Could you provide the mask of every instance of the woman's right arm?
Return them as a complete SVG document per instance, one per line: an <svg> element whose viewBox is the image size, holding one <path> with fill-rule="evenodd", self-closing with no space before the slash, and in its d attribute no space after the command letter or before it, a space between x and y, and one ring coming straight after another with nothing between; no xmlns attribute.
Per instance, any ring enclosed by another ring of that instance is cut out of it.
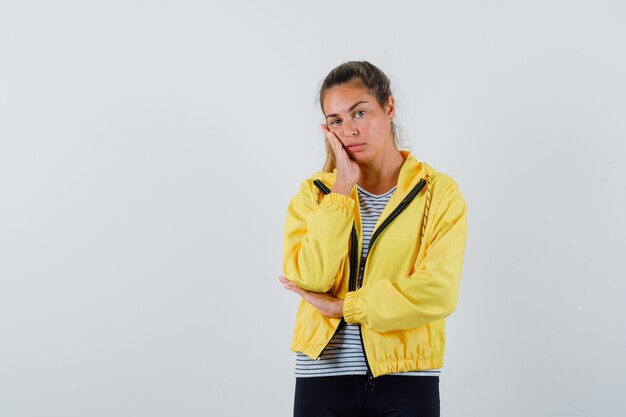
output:
<svg viewBox="0 0 626 417"><path fill-rule="evenodd" d="M318 190L311 180L304 181L298 193L291 201L288 208L284 234L283 265L283 274L294 284L308 291L317 292L326 292L332 287L342 260L348 254L349 240L354 218L355 201L350 198L351 190L358 181L360 173L358 165L349 156L336 134L330 131L324 123L320 127L332 149L336 160L337 176L330 193L324 196L318 205Z"/></svg>
<svg viewBox="0 0 626 417"><path fill-rule="evenodd" d="M296 196L292 198L288 207L284 230L283 253L283 273L291 282L308 291L319 292L327 292L332 286L335 280L342 260L348 253L350 235L354 219L354 201L346 195L334 192L323 196L322 200L318 205L318 190L311 180L306 180L302 184Z"/></svg>

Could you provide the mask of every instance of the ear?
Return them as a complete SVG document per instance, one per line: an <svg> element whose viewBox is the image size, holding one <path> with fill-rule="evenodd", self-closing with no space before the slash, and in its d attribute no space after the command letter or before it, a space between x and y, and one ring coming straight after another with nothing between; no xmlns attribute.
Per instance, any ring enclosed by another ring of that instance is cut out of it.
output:
<svg viewBox="0 0 626 417"><path fill-rule="evenodd" d="M385 110L386 114L390 120L393 120L395 113L395 102L393 96L389 96L385 105Z"/></svg>

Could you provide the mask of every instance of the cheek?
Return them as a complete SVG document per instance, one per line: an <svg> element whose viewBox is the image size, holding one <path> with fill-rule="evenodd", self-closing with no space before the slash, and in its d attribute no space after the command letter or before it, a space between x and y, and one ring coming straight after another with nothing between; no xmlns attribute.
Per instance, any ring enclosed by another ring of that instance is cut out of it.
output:
<svg viewBox="0 0 626 417"><path fill-rule="evenodd" d="M340 127L334 125L330 125L332 126L329 126L329 130L334 133L338 135L339 136L343 133L343 129Z"/></svg>
<svg viewBox="0 0 626 417"><path fill-rule="evenodd" d="M390 129L390 125L386 120L376 119L372 120L369 124L369 129L373 131L375 131L379 134L381 134L385 132Z"/></svg>

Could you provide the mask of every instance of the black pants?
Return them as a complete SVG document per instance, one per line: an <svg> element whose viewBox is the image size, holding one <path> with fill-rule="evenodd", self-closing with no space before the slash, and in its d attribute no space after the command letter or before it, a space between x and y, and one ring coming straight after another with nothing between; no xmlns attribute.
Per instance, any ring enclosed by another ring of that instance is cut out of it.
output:
<svg viewBox="0 0 626 417"><path fill-rule="evenodd" d="M347 376L333 376L296 378L296 383L294 407L294 417L439 417L440 413L439 382L439 376L412 376L384 375L373 379L373 386L367 386L367 376L349 375Z"/></svg>

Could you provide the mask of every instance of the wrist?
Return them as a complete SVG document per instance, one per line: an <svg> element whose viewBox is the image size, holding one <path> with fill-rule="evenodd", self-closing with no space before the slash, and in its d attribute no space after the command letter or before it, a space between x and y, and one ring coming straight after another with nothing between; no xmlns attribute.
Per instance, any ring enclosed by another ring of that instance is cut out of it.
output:
<svg viewBox="0 0 626 417"><path fill-rule="evenodd" d="M342 312L344 318L347 323L357 323L356 314L356 299L357 291L349 291L343 300L343 314Z"/></svg>
<svg viewBox="0 0 626 417"><path fill-rule="evenodd" d="M342 194L348 196L350 196L353 185L351 185L344 183L336 183L331 187L331 192Z"/></svg>

